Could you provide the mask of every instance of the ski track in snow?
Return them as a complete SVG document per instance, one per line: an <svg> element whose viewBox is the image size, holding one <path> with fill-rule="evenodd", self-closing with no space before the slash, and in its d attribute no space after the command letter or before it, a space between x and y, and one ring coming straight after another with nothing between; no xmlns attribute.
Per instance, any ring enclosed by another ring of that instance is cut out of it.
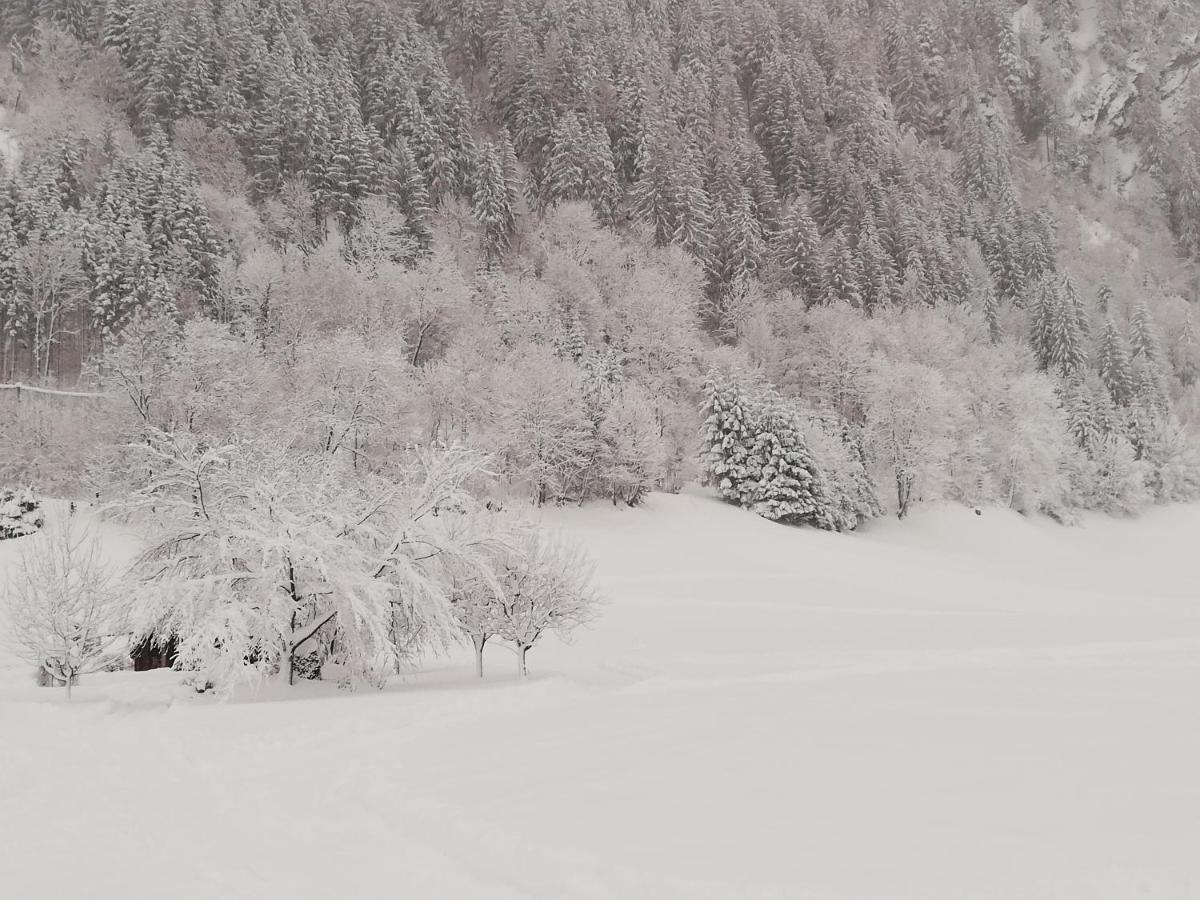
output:
<svg viewBox="0 0 1200 900"><path fill-rule="evenodd" d="M469 652L439 660L382 693L345 694L320 684L222 703L189 695L172 672L122 673L86 678L69 708L53 690L30 687L22 667L0 660L0 880L5 896L296 898L396 893L445 898L1106 898L1199 896L1200 620L1192 559L1200 507L1159 508L1135 523L1088 518L1083 528L1067 529L996 510L933 509L847 537L778 527L697 494L653 497L640 511L598 506L548 511L545 520L588 546L609 604L602 618L571 643L534 648L529 683L516 683L512 654L489 647L485 682L472 678ZM113 532L113 557L127 558L132 543ZM13 541L0 543L0 568L16 554Z"/></svg>

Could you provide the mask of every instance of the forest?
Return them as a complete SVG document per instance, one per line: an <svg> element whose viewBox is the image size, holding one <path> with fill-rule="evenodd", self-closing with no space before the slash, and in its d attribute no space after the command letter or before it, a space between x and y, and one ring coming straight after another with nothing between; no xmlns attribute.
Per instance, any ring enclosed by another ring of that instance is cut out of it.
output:
<svg viewBox="0 0 1200 900"><path fill-rule="evenodd" d="M460 633L530 644L553 617L522 636L502 584L540 578L571 627L595 609L571 554L521 523L523 508L595 500L627 505L703 478L725 498L772 520L842 532L933 500L1006 507L1071 523L1080 509L1123 515L1200 496L1200 344L1192 311L1200 237L1200 91L1188 76L1200 57L1172 43L1200 14L1155 0L1047 3L968 0L11 0L0 14L0 163L0 379L65 393L0 392L0 486L87 499L157 535L140 568L139 633L164 640L186 633L181 657L211 680L296 668L299 647L342 660L362 681Z"/></svg>

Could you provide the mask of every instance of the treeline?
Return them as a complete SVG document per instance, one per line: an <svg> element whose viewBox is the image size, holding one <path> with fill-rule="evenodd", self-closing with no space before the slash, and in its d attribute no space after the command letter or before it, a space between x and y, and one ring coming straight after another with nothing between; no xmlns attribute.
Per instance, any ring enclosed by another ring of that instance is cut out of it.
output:
<svg viewBox="0 0 1200 900"><path fill-rule="evenodd" d="M97 135L34 145L9 188L13 198L7 358L44 377L55 371L54 346L107 351L87 370L102 386L123 383L107 353L135 309L139 324L123 341L140 343L146 327L171 336L142 365L170 369L181 360L228 359L230 380L171 389L159 426L197 430L227 395L260 390L310 411L294 441L374 473L405 443L462 440L488 451L505 486L541 502L602 496L633 503L651 488L672 488L693 476L705 371L756 366L786 406L804 409L796 431L818 470L849 473L825 527L851 528L860 518L937 496L1059 510L1081 505L1124 511L1193 492L1189 445L1179 418L1193 392L1196 343L1182 331L1163 341L1159 318L1168 303L1121 280L1107 288L1064 264L1055 218L1026 195L1019 144L1060 125L1046 71L1013 29L1012 6L1003 0L892 2L471 2L397 3L362 0L20 0L4 12L16 64L43 79L80 53L118 64L131 150ZM28 260L54 239L67 260L79 257L70 323L48 341ZM893 471L898 448L879 442L888 415L926 393L935 398L902 422L914 445L911 474ZM751 448L794 413L750 416ZM220 324L215 331L169 323L197 312ZM39 228L22 208L57 211ZM1010 377L994 382L975 370L998 365ZM947 345L917 340L923 327Z"/></svg>
<svg viewBox="0 0 1200 900"><path fill-rule="evenodd" d="M136 310L211 311L217 292L217 277L222 250L198 191L198 180L192 166L169 146L165 136L157 132L137 153L125 153L108 141L93 144L66 133L0 185L0 373L4 380L46 380L52 376L79 372L82 361L118 336Z"/></svg>

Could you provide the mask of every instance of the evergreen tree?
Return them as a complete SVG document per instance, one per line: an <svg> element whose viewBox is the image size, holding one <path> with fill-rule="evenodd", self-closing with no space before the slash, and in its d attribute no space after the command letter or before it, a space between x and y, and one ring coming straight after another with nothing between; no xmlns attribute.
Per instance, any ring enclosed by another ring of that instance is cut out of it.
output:
<svg viewBox="0 0 1200 900"><path fill-rule="evenodd" d="M832 529L837 513L832 509L812 455L804 441L798 422L777 395L740 374L727 375L713 372L705 382L704 458L708 477L724 498L771 520L792 524L806 524Z"/></svg>
<svg viewBox="0 0 1200 900"><path fill-rule="evenodd" d="M484 257L490 264L502 255L516 226L515 211L511 204L502 151L491 142L485 142L477 149L475 174L472 190L472 209L481 231L481 245Z"/></svg>
<svg viewBox="0 0 1200 900"><path fill-rule="evenodd" d="M1165 359L1161 349L1148 305L1143 300L1134 307L1130 321L1130 342L1134 392L1139 404L1148 409L1164 412L1170 404L1165 379Z"/></svg>
<svg viewBox="0 0 1200 900"><path fill-rule="evenodd" d="M844 232L839 231L834 235L827 254L824 272L824 286L823 295L825 303L844 302L859 309L863 305L862 272L857 258L851 248Z"/></svg>
<svg viewBox="0 0 1200 900"><path fill-rule="evenodd" d="M1069 430L1077 445L1089 455L1093 454L1102 443L1105 432L1102 421L1097 414L1094 392L1081 375L1068 380L1060 391L1061 406L1067 418Z"/></svg>
<svg viewBox="0 0 1200 900"><path fill-rule="evenodd" d="M712 263L712 274L717 294L723 294L735 285L743 285L756 275L761 264L763 252L763 243L758 222L754 216L752 201L748 191L744 189L731 208L722 210L720 218L715 229Z"/></svg>
<svg viewBox="0 0 1200 900"><path fill-rule="evenodd" d="M775 258L783 269L788 286L810 305L821 301L824 286L822 249L816 226L802 201L796 200L789 206L780 231L773 241Z"/></svg>
<svg viewBox="0 0 1200 900"><path fill-rule="evenodd" d="M1042 368L1056 371L1067 379L1080 372L1087 363L1086 338L1082 313L1077 300L1077 294L1068 282L1044 277L1040 282L1033 312L1031 338L1036 356Z"/></svg>
<svg viewBox="0 0 1200 900"><path fill-rule="evenodd" d="M862 297L864 308L869 312L890 303L898 292L898 276L892 259L883 248L876 228L870 216L864 218L858 237L855 252L859 260L861 272Z"/></svg>
<svg viewBox="0 0 1200 900"><path fill-rule="evenodd" d="M1097 363L1100 376L1113 402L1120 407L1128 406L1133 397L1133 385L1130 361L1124 340L1112 318L1107 318L1100 344Z"/></svg>
<svg viewBox="0 0 1200 900"><path fill-rule="evenodd" d="M404 140L399 137L391 148L384 151L380 171L381 192L385 198L404 215L407 233L421 253L428 252L432 245L431 213L425 180Z"/></svg>
<svg viewBox="0 0 1200 900"><path fill-rule="evenodd" d="M756 435L751 451L751 470L757 472L758 476L745 505L764 518L789 524L807 524L825 528L827 520L821 481L815 462L800 433L798 423L779 408L767 406L756 424Z"/></svg>

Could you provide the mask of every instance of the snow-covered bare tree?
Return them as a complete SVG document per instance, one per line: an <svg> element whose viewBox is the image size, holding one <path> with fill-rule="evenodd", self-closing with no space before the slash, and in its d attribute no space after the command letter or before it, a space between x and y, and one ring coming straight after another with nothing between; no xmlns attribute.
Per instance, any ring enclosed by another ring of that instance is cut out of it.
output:
<svg viewBox="0 0 1200 900"><path fill-rule="evenodd" d="M905 518L914 500L923 497L931 499L938 497L948 472L948 462L954 448L954 437L962 411L960 401L937 369L917 362L897 362L881 359L876 362L869 384L867 399L867 433L871 456L880 469L889 473L895 484L898 517Z"/></svg>
<svg viewBox="0 0 1200 900"><path fill-rule="evenodd" d="M515 540L513 548L502 556L496 573L499 587L493 610L495 635L512 643L517 653L519 675L527 675L526 654L545 633L553 632L564 638L575 628L592 620L597 613L601 601L593 582L593 568L581 550L560 538L530 530Z"/></svg>
<svg viewBox="0 0 1200 900"><path fill-rule="evenodd" d="M351 682L378 684L410 653L451 642L458 633L449 605L449 567L474 565L483 541L463 526L475 505L465 483L481 469L479 455L457 450L420 454L399 481L361 474L354 478L327 453L291 454L281 447L245 444L206 448L188 435L152 432L149 441L129 449L146 457L150 479L120 504L122 514L144 525L150 543L134 569L140 580L134 623L139 635L178 642L178 667L192 672L196 685L228 689L239 683L279 674L292 678L294 660L321 647Z"/></svg>
<svg viewBox="0 0 1200 900"><path fill-rule="evenodd" d="M96 533L73 517L54 520L38 534L24 538L19 559L2 589L13 648L19 656L37 667L52 683L64 685L68 701L78 677L104 669L119 660L127 638L124 619L125 610L118 589L116 573L104 556Z"/></svg>

